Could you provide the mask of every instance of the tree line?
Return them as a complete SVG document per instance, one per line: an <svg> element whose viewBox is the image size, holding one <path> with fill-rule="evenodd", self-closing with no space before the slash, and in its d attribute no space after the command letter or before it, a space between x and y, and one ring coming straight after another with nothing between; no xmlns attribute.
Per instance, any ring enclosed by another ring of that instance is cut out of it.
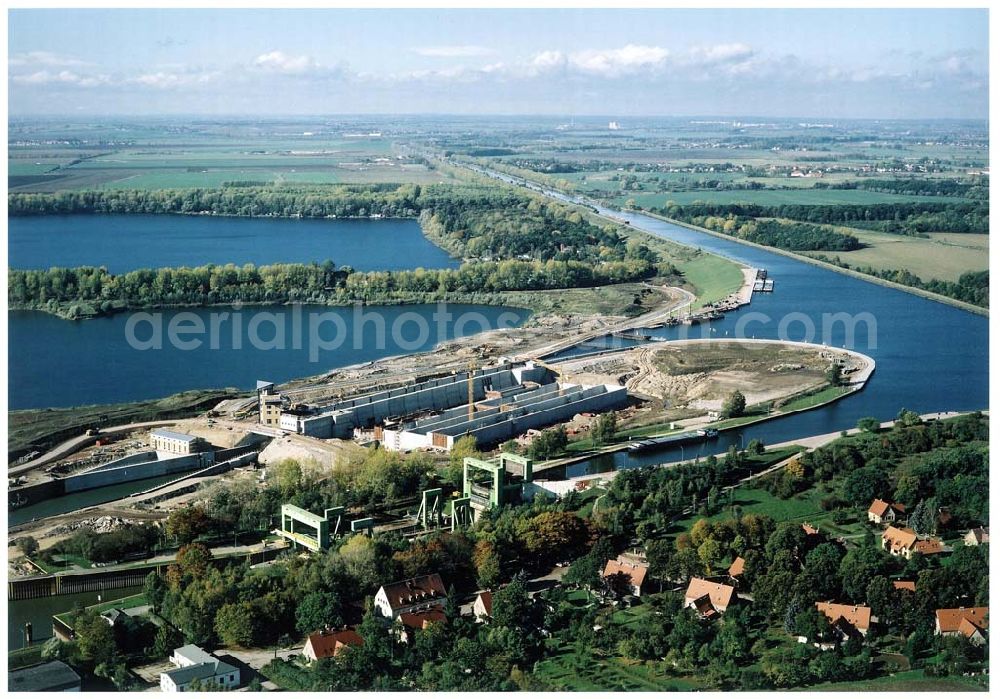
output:
<svg viewBox="0 0 1000 699"><path fill-rule="evenodd" d="M778 221L771 219L763 220L737 216L730 214L725 217L711 216L689 216L678 219L721 233L759 244L787 250L800 251L809 250L848 251L860 249L864 246L855 236L837 232L825 227L803 223Z"/></svg>
<svg viewBox="0 0 1000 699"><path fill-rule="evenodd" d="M929 232L989 233L989 207L986 201L960 202L901 202L874 204L805 205L799 204L770 205L746 203L719 204L702 202L681 205L670 202L665 206L651 210L667 217L685 220L702 217L779 218L817 224L844 225L904 235L923 235Z"/></svg>
<svg viewBox="0 0 1000 699"><path fill-rule="evenodd" d="M9 205L12 216L64 213L173 213L263 216L418 216L428 237L451 253L467 260L459 269L356 272L348 267L338 268L332 262L254 266L208 265L193 268L143 269L115 275L100 267L11 270L7 299L12 308L49 310L73 317L140 307L229 303L305 303L344 304L358 301L372 303L469 299L468 295L593 286L641 280L660 272L677 273L644 244L626 238L615 225L597 226L571 207L506 187L389 185L360 186L340 185L333 187L249 187L181 190L66 192L51 194L10 194Z"/></svg>

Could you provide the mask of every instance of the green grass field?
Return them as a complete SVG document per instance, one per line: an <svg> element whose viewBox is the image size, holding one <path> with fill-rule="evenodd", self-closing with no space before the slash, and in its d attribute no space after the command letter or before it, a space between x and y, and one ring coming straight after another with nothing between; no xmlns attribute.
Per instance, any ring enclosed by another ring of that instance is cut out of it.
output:
<svg viewBox="0 0 1000 699"><path fill-rule="evenodd" d="M705 304L720 300L739 289L743 281L743 274L739 266L722 258L706 254L699 255L688 261L682 262L679 266L688 284L692 286L700 304Z"/></svg>
<svg viewBox="0 0 1000 699"><path fill-rule="evenodd" d="M698 519L708 519L712 521L731 518L731 507L739 506L743 514L756 513L767 514L777 522L794 521L808 521L813 524L826 514L820 505L821 494L815 491L808 491L787 500L782 500L762 489L743 487L732 490L732 501L728 497L722 498L726 506L718 514L706 517L696 514L675 521L669 531L675 535L688 530Z"/></svg>
<svg viewBox="0 0 1000 699"><path fill-rule="evenodd" d="M856 692L869 691L892 692L963 692L988 690L987 677L932 677L925 675L923 670L912 670L898 673L891 676L886 676L865 680L847 682L819 684L808 687L809 692Z"/></svg>
<svg viewBox="0 0 1000 699"><path fill-rule="evenodd" d="M833 227L837 230L853 235L867 246L861 249L847 252L804 252L800 254L814 256L821 255L831 259L837 258L853 267L871 267L877 269L907 270L926 281L935 278L946 281L956 281L965 272L985 270L989 267L989 234L931 233L929 239L895 235L843 227Z"/></svg>
<svg viewBox="0 0 1000 699"><path fill-rule="evenodd" d="M957 201L955 198L903 195L862 190L842 190L797 188L786 190L724 190L647 193L638 192L618 195L613 201L618 205L623 205L627 200L633 199L639 207L663 207L670 201L679 204L689 204L697 201L722 204L743 202L766 205L800 204L811 205L858 204L869 204L898 202Z"/></svg>
<svg viewBox="0 0 1000 699"><path fill-rule="evenodd" d="M548 691L586 691L595 692L618 691L694 691L702 688L694 679L674 676L665 662L646 661L630 661L619 657L603 658L588 652L582 653L575 647L564 644L556 647L554 654L536 664L532 677L543 684Z"/></svg>

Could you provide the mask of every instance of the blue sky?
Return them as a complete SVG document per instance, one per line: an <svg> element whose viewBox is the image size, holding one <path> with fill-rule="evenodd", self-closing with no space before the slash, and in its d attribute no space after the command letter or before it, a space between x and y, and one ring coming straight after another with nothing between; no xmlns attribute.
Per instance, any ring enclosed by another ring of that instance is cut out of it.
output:
<svg viewBox="0 0 1000 699"><path fill-rule="evenodd" d="M986 118L988 111L988 16L985 10L481 10L12 10L9 14L9 101L11 114L192 114L482 113L497 114L733 115L902 118Z"/></svg>

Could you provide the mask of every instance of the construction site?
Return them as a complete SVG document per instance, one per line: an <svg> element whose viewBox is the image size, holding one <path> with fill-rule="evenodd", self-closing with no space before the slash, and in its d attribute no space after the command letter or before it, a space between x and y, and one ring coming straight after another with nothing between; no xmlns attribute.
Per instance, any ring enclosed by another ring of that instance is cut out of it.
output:
<svg viewBox="0 0 1000 699"><path fill-rule="evenodd" d="M283 431L320 439L356 439L361 442L378 441L387 449L401 451L428 449L450 450L458 439L471 435L480 446L494 445L526 432L569 420L580 413L605 411L624 407L628 398L627 390L619 384L582 384L563 381L556 370L538 361L515 362L502 358L497 365L477 368L389 388L346 397L327 404L292 404L266 382L258 382L260 423Z"/></svg>

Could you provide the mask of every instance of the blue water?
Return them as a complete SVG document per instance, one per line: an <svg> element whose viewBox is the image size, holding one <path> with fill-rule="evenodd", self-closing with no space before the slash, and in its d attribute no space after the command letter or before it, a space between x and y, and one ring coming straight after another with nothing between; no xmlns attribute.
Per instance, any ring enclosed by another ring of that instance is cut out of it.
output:
<svg viewBox="0 0 1000 699"><path fill-rule="evenodd" d="M752 304L706 326L666 328L649 332L670 339L685 331L689 337L733 337L738 323L765 313L771 321L747 323L743 337L819 341L838 347L846 345L844 324L835 324L826 337L822 331L824 314L870 315L875 320L877 332L871 337L862 323L850 348L875 358L876 369L864 390L823 408L724 433L716 440L686 447L683 456L678 448L631 457L623 452L605 460L569 468L569 475L625 467L666 462L725 451L731 445L757 438L768 444L855 427L860 417L871 416L888 421L904 407L921 413L988 409L988 318L944 304L812 265L775 253L706 234L651 217L630 212L624 215L634 226L658 236L720 254L766 271L776 281L773 294L754 294ZM810 336L802 320L810 322L816 331ZM782 333L780 323L791 320ZM602 213L623 214L601 208Z"/></svg>
<svg viewBox="0 0 1000 699"><path fill-rule="evenodd" d="M338 219L332 220L217 217L169 215L70 215L62 216L10 217L8 221L9 268L18 269L47 269L51 267L103 266L115 274L136 269L234 263L238 265L332 261L338 266L348 265L360 271L426 268L433 269L458 267L459 262L424 237L417 221L410 219L369 220Z"/></svg>
<svg viewBox="0 0 1000 699"><path fill-rule="evenodd" d="M522 309L447 303L445 317L434 304L355 308L316 306L246 307L236 311L230 307L167 310L140 316L130 313L73 322L40 312L9 312L9 409L39 408L126 402L162 397L187 389L233 387L252 391L257 378L279 382L390 356L430 350L441 341L501 327L511 327L523 323L530 313ZM202 333L170 335L172 321L177 329L202 327ZM129 342L129 318L149 318L131 328L135 345ZM158 327L161 336L158 349L153 337Z"/></svg>

